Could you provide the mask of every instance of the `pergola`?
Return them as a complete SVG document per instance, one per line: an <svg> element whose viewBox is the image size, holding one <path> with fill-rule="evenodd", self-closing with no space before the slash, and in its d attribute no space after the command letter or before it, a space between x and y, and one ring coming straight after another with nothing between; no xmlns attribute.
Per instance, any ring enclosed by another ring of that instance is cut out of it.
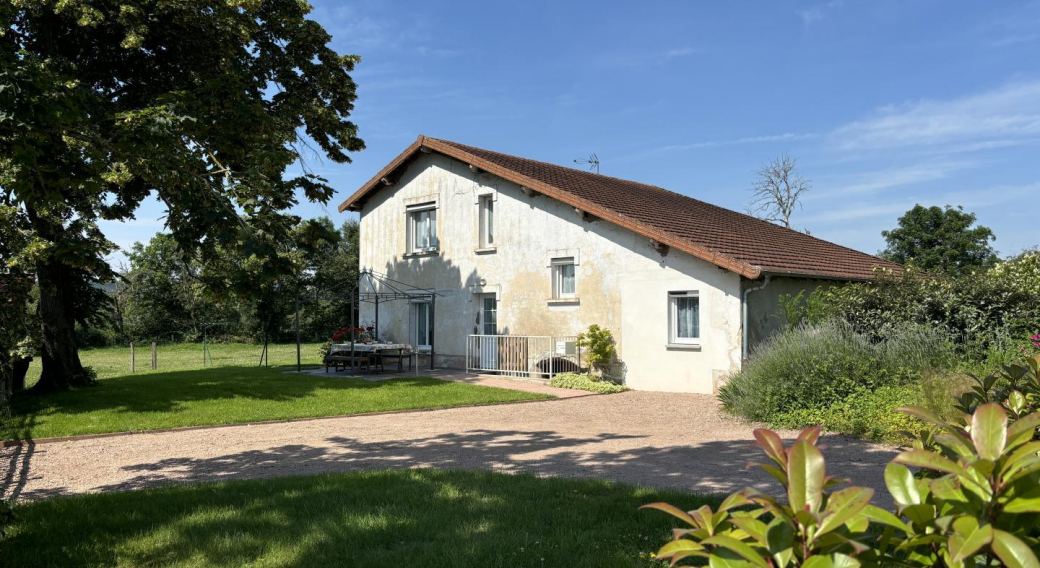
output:
<svg viewBox="0 0 1040 568"><path fill-rule="evenodd" d="M433 289L419 287L390 278L388 275L376 272L370 269L359 271L356 287L351 291L351 322L355 321L361 303L373 304L375 308L374 335L379 338L379 304L397 301L426 301L430 302L429 315L430 369L434 370L435 346L435 300L439 294ZM351 331L351 351L352 365L356 365L355 332ZM418 358L416 358L416 368L418 368Z"/></svg>
<svg viewBox="0 0 1040 568"><path fill-rule="evenodd" d="M376 337L379 337L379 304L397 301L428 301L430 305L429 322L430 360L430 370L434 369L435 341L434 325L435 317L435 299L439 294L433 289L419 287L390 278L388 275L376 272L370 269L359 271L356 284L350 292L350 328L355 327L354 323L358 315L360 304L369 303L375 306L375 316L374 329ZM299 323L300 297L297 293L296 317L297 371L301 371L301 341ZM342 295L328 290L314 297L329 300L343 300ZM356 366L357 353L355 348L356 334L351 331L351 347L352 371ZM418 359L416 359L416 369L418 366Z"/></svg>

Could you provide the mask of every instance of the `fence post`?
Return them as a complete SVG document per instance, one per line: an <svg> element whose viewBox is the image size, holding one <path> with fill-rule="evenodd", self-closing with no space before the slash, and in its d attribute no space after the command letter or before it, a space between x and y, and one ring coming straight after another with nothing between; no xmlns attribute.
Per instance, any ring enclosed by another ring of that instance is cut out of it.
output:
<svg viewBox="0 0 1040 568"><path fill-rule="evenodd" d="M157 369L157 346L156 342L152 342L151 346L152 348L152 356L151 367L153 370Z"/></svg>
<svg viewBox="0 0 1040 568"><path fill-rule="evenodd" d="M130 359L131 373L135 373L135 350L134 345L131 341L130 346Z"/></svg>

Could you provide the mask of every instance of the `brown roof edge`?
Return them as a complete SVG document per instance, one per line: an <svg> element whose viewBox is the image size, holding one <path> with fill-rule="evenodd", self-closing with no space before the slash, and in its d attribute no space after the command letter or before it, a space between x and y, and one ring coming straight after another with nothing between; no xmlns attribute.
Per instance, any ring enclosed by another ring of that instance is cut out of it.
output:
<svg viewBox="0 0 1040 568"><path fill-rule="evenodd" d="M338 211L342 212L350 208L379 184L380 180L388 176L424 147L454 158L510 181L532 189L600 218L721 267L751 279L756 279L762 274L760 267L743 262L713 250L682 240L597 204L573 195L565 191L493 163L437 139L419 135L418 139L339 206Z"/></svg>

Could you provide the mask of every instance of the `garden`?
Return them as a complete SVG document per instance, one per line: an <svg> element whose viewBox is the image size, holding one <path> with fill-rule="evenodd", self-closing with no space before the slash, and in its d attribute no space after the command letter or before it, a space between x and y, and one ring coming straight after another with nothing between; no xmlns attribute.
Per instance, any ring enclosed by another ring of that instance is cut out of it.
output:
<svg viewBox="0 0 1040 568"><path fill-rule="evenodd" d="M1029 251L991 268L940 276L908 266L903 275L881 274L875 282L816 288L812 293L789 296L781 301L784 328L755 350L748 365L720 390L720 398L726 408L737 416L779 428L800 428L823 424L824 429L900 445L926 429L924 422L892 410L905 405L920 405L945 418L957 417L954 400L973 386L975 378L993 374L1040 351L1040 252Z"/></svg>

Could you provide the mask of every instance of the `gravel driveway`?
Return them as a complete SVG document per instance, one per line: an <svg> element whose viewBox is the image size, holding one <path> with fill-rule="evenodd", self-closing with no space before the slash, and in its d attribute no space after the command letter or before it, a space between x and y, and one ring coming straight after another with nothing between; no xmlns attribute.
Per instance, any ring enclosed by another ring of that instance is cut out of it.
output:
<svg viewBox="0 0 1040 568"><path fill-rule="evenodd" d="M636 484L708 492L729 492L749 485L775 493L778 485L762 471L744 469L748 461L765 458L752 444L752 427L722 414L712 396L635 392L621 394L491 406L313 420L299 422L132 435L21 446L0 450L0 492L5 498L34 499L80 493L136 489L165 483L265 477L365 469L433 467L533 473L537 475L604 478ZM839 436L824 437L830 474L852 478L856 484L877 488L880 505L889 499L883 488L882 467L895 455L893 449Z"/></svg>

